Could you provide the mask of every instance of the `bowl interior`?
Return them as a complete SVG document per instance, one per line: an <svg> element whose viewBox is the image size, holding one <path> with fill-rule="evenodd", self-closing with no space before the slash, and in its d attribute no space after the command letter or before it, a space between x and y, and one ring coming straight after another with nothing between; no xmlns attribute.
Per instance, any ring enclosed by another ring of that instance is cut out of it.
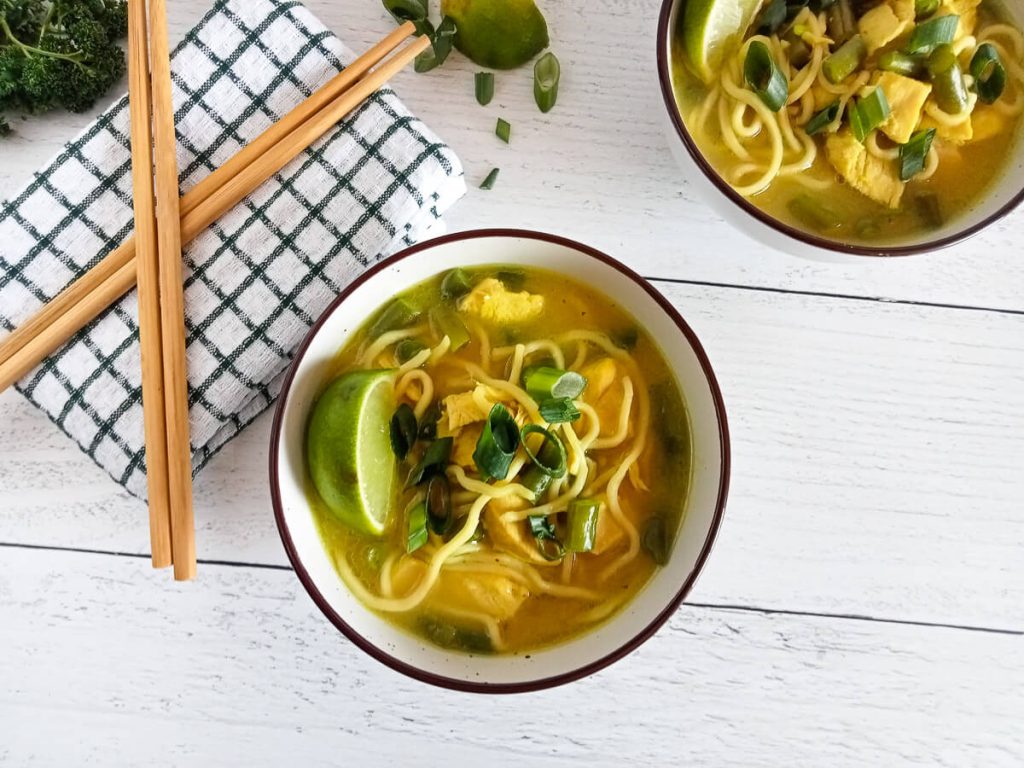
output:
<svg viewBox="0 0 1024 768"><path fill-rule="evenodd" d="M824 237L776 218L737 193L705 158L681 114L675 95L673 39L680 27L686 0L664 0L657 41L661 87L671 125L673 153L682 166L688 180L700 188L704 196L717 212L747 234L782 249L806 256L814 256L810 248L858 256L888 256L907 255L941 248L955 243L980 231L1013 210L1024 198L1024 120L1017 127L1017 135L1011 146L1002 171L970 206L949 216L940 228L889 241L853 244ZM1006 3L1002 6L1019 29L1024 15L1019 3Z"/></svg>
<svg viewBox="0 0 1024 768"><path fill-rule="evenodd" d="M300 578L329 618L366 651L404 672L432 682L469 688L536 686L539 680L569 680L626 652L647 637L676 606L694 580L717 528L727 484L726 428L718 392L705 357L644 285L626 276L624 269L563 243L518 236L490 236L455 238L410 251L410 255L388 262L353 289L325 315L300 353L279 405L276 438L271 457L272 475L276 470L275 506L283 539ZM371 313L394 295L444 269L487 263L514 263L557 271L583 280L618 300L657 340L681 387L691 420L694 453L692 485L669 562L621 613L595 630L565 644L519 656L470 656L443 650L399 629L364 607L344 586L321 542L305 495L304 440L306 421L330 360Z"/></svg>

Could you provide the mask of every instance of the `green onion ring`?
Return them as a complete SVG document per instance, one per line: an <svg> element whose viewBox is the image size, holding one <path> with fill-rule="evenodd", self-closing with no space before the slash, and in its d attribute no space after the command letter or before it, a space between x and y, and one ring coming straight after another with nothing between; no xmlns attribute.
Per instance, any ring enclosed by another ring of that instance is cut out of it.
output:
<svg viewBox="0 0 1024 768"><path fill-rule="evenodd" d="M749 45L744 65L744 78L747 85L771 111L777 112L785 106L789 93L789 84L787 78L777 66L767 46L758 40Z"/></svg>
<svg viewBox="0 0 1024 768"><path fill-rule="evenodd" d="M560 438L551 431L535 424L526 424L521 431L521 437L523 448L533 464L539 471L548 476L556 479L564 476L567 471L567 455L565 447ZM527 435L536 433L544 436L545 441L555 446L558 452L558 464L554 467L550 467L543 464L529 447L526 441Z"/></svg>

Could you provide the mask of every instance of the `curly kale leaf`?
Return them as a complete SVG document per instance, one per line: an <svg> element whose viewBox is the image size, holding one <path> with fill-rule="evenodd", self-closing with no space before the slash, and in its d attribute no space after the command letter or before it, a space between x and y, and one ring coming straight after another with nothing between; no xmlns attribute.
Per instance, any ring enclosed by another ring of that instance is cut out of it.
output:
<svg viewBox="0 0 1024 768"><path fill-rule="evenodd" d="M115 41L125 35L127 27L127 0L0 0L0 114L11 111L39 113L59 108L80 112L88 109L120 79L125 70L125 55Z"/></svg>

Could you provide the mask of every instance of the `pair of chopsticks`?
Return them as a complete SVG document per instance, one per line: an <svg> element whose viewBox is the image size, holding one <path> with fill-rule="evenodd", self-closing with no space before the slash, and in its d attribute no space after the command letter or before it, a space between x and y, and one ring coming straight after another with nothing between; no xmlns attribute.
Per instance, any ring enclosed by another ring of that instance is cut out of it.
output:
<svg viewBox="0 0 1024 768"><path fill-rule="evenodd" d="M138 210L140 199L153 200L153 178L147 171L155 166L144 157L149 145L135 142L136 122L149 126L149 68L145 66L145 0L130 0L133 176L138 227L135 238L126 240L0 343L0 393L24 376L138 282L140 290L140 344L143 352L147 465L160 453L159 412L146 406L147 392L154 393L162 381L163 391L149 396L162 403L168 471L166 503L173 503L171 473L179 479L176 492L182 498L186 489L182 477L187 470L190 497L190 463L177 455L183 449L188 452L187 400L185 396L183 308L176 302L181 290L180 245L188 242L292 161L431 45L425 35L399 51L400 46L415 33L415 26L410 21L387 36L178 200L176 177L172 185L170 167L176 176L169 70L166 66L165 0L151 0L153 46L153 132L156 161L155 218ZM177 534L171 514L158 515L151 502L154 567L174 562L176 578L190 578L195 573L190 498L186 523L183 520ZM156 376L156 338L159 331L161 376ZM182 554L180 566L174 544L178 534L188 537L180 543ZM173 295L168 302L159 290L166 282ZM175 217L179 223L179 243L173 241ZM184 423L183 432L173 425Z"/></svg>
<svg viewBox="0 0 1024 768"><path fill-rule="evenodd" d="M136 259L134 264L138 283L139 327L142 368L142 390L152 561L157 568L173 565L175 580L194 579L196 569L189 433L178 176L165 0L149 0L149 38L147 42L147 0L128 0L129 49L129 102Z"/></svg>

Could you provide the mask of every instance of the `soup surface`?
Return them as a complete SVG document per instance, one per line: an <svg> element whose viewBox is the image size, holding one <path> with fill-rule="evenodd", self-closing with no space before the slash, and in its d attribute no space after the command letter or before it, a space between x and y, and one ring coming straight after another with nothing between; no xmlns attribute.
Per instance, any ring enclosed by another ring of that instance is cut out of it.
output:
<svg viewBox="0 0 1024 768"><path fill-rule="evenodd" d="M774 0L752 6L757 14L743 21L742 31L708 58L687 38L686 27L702 24L696 9L704 2L691 0L695 10L682 12L672 46L674 89L683 120L707 161L735 190L772 216L796 228L842 242L869 244L897 244L937 229L971 211L1007 167L1024 110L1024 38L1003 7L993 0L830 0L788 4ZM778 73L771 88L762 88L773 69Z"/></svg>
<svg viewBox="0 0 1024 768"><path fill-rule="evenodd" d="M565 276L537 269L489 266L443 273L394 298L339 351L310 417L307 438L310 501L323 541L342 579L363 603L389 620L435 644L471 653L518 653L562 641L601 623L628 602L666 559L684 511L690 479L690 435L683 397L655 342L613 300Z"/></svg>

